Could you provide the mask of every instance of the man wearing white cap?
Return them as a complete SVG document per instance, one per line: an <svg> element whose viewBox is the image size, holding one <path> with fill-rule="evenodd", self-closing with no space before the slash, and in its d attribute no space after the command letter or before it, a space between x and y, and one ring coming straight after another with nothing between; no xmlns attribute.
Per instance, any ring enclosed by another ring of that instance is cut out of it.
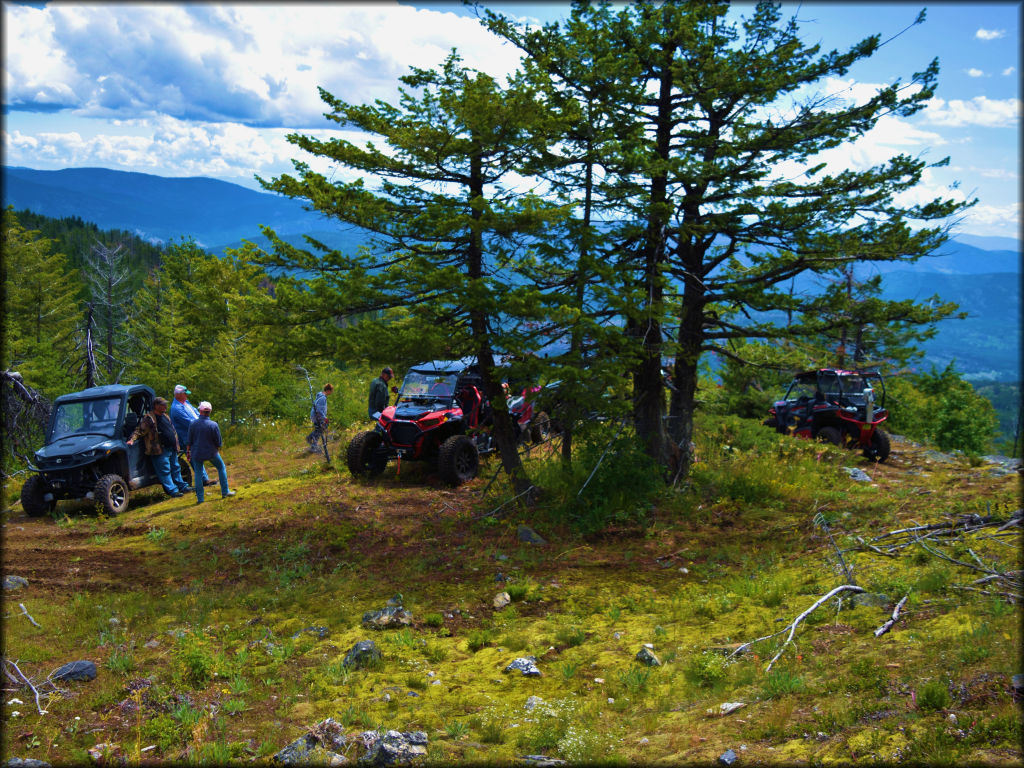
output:
<svg viewBox="0 0 1024 768"><path fill-rule="evenodd" d="M174 387L174 401L171 405L169 414L173 425L178 435L180 446L186 446L188 442L188 434L191 423L199 418L199 412L188 400L187 396L192 393L183 385L179 384ZM204 466L202 480L204 486L209 486L217 482L210 479Z"/></svg>

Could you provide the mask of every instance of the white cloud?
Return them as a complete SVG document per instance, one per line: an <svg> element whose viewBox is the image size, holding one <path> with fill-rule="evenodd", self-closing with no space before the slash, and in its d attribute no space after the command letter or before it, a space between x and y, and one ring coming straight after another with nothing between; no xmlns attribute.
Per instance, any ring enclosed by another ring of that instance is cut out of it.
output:
<svg viewBox="0 0 1024 768"><path fill-rule="evenodd" d="M980 27L975 34L976 38L984 41L988 41L1003 38L1006 33L1004 29L994 30L988 30Z"/></svg>
<svg viewBox="0 0 1024 768"><path fill-rule="evenodd" d="M1016 68L1012 66L1003 69L1000 75L1007 76L1011 76L1016 72Z"/></svg>
<svg viewBox="0 0 1024 768"><path fill-rule="evenodd" d="M134 4L82 5L55 3L42 9L5 4L5 104L21 109L72 108L81 116L128 117L161 112L181 119L306 128L323 125L326 108L316 90L320 85L344 101L363 103L397 98L397 77L408 73L410 65L430 68L440 64L456 43L466 65L502 78L517 67L519 51L487 32L476 19L389 3L207 5L203 4Z"/></svg>
<svg viewBox="0 0 1024 768"><path fill-rule="evenodd" d="M193 123L166 117L124 121L86 137L79 132L40 132L30 136L17 131L3 133L5 163L45 169L98 166L130 171L144 171L166 176L209 176L251 185L255 174L269 177L292 171L291 158L303 159L316 171L340 180L342 176L326 160L307 155L285 140L286 129L259 129L235 123ZM365 143L365 135L350 131L321 130L304 132L319 139L341 138L361 144ZM125 135L125 129L135 130L136 135Z"/></svg>
<svg viewBox="0 0 1024 768"><path fill-rule="evenodd" d="M965 213L964 223L959 227L962 231L980 235L1003 236L1021 238L1022 207L1020 202L999 206L978 204Z"/></svg>
<svg viewBox="0 0 1024 768"><path fill-rule="evenodd" d="M972 125L986 127L1008 127L1018 125L1021 114L1021 100L1016 98L1000 99L990 99L984 96L978 96L968 100L957 100L931 99L922 114L925 122L934 125L957 127Z"/></svg>
<svg viewBox="0 0 1024 768"><path fill-rule="evenodd" d="M985 71L974 68L968 68L965 72L970 77L975 78L984 77L985 75Z"/></svg>

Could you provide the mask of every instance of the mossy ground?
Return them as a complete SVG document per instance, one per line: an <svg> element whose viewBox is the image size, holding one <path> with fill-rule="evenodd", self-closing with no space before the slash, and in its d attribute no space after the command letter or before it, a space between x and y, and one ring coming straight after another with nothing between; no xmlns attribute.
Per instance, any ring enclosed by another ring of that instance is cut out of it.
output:
<svg viewBox="0 0 1024 768"><path fill-rule="evenodd" d="M47 715L38 715L31 691L6 685L2 755L80 763L97 743L116 744L131 762L265 760L324 717L335 717L352 732L380 727L427 731L433 761L504 762L532 753L579 761L705 763L732 747L744 762L1021 762L1021 711L1011 700L1009 678L1020 670L1020 606L961 588L979 575L911 546L895 559L852 549L855 539L965 513L1007 515L1019 507L1019 476L995 477L969 462L930 462L921 448L897 442L891 461L875 466L854 454L762 434L738 420L708 418L701 425L697 465L687 486L660 495L638 523L623 519L599 535L581 537L550 508L488 516L506 492L500 480L482 497L495 465L486 462L480 478L458 489L443 487L426 466L407 463L370 482L351 479L340 456L354 428L332 441L333 467L303 451L301 428L250 435L224 450L236 497L195 506L191 498L162 500L159 491L139 493L126 514L110 520L80 506L61 504L57 519L29 519L13 504L4 515L4 573L27 577L29 588L4 594L4 653L37 683L64 661L90 658L101 669L96 681L66 684L67 695L43 701ZM825 514L858 584L891 600L880 607L825 605L807 619L770 673L764 671L782 638L764 641L736 659L725 658L735 645L777 631L845 578L824 530L812 521ZM992 539L990 529L954 549L1006 570L1020 568L1020 536ZM415 618L412 628L371 632L359 620L398 591ZM353 643L375 639L384 659L373 669L349 670L340 663ZM510 660L536 655L542 678L503 674ZM873 633L907 592L908 604L894 630L878 639ZM528 522L550 542L542 546L518 543L516 525ZM633 658L647 642L664 664L650 669ZM534 450L531 470L540 477L558 460ZM872 475L872 483L854 483L841 467L858 466ZM746 704L728 716L708 714L725 701ZM492 598L507 589L512 605L495 610ZM546 702L526 710L530 695ZM40 626L21 615L20 602Z"/></svg>

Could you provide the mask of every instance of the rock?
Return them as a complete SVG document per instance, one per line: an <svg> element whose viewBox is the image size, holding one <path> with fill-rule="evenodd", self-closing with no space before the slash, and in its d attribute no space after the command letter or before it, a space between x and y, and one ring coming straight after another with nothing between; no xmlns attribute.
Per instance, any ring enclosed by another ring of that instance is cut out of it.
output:
<svg viewBox="0 0 1024 768"><path fill-rule="evenodd" d="M343 661L343 666L347 667L360 668L381 661L381 652L372 640L365 640L356 643L348 652Z"/></svg>
<svg viewBox="0 0 1024 768"><path fill-rule="evenodd" d="M661 662L651 650L645 646L638 651L635 657L637 661L648 666L661 666Z"/></svg>
<svg viewBox="0 0 1024 768"><path fill-rule="evenodd" d="M51 768L51 764L47 762L33 758L28 758L12 757L4 764L5 768Z"/></svg>
<svg viewBox="0 0 1024 768"><path fill-rule="evenodd" d="M524 707L528 711L532 711L539 705L544 703L544 701L541 697L537 696L530 696L526 701Z"/></svg>
<svg viewBox="0 0 1024 768"><path fill-rule="evenodd" d="M304 633L315 635L320 640L327 638L331 634L328 628L324 626L309 626L299 631L292 635L292 639L297 638Z"/></svg>
<svg viewBox="0 0 1024 768"><path fill-rule="evenodd" d="M525 543L531 543L541 545L547 544L546 540L544 539L531 528L525 525L519 525L517 531L517 536L519 541Z"/></svg>
<svg viewBox="0 0 1024 768"><path fill-rule="evenodd" d="M1014 674L1011 680L1012 699L1019 702L1024 700L1024 674Z"/></svg>
<svg viewBox="0 0 1024 768"><path fill-rule="evenodd" d="M345 756L339 753L349 745L341 724L332 718L328 718L313 726L309 731L272 756L273 763L287 765L320 765L337 766L349 762Z"/></svg>
<svg viewBox="0 0 1024 768"><path fill-rule="evenodd" d="M726 752L719 756L717 761L719 764L729 766L736 762L737 756L735 752L730 747Z"/></svg>
<svg viewBox="0 0 1024 768"><path fill-rule="evenodd" d="M851 479L858 482L872 482L872 478L859 468L849 467L842 467L848 474Z"/></svg>
<svg viewBox="0 0 1024 768"><path fill-rule="evenodd" d="M3 591L14 591L28 586L29 584L28 580L23 577L15 575L5 575L3 579Z"/></svg>
<svg viewBox="0 0 1024 768"><path fill-rule="evenodd" d="M426 758L428 739L427 734L421 731L403 732L389 730L382 735L378 732L364 732L362 736L368 750L358 761L359 765L378 766L389 766L409 763Z"/></svg>
<svg viewBox="0 0 1024 768"><path fill-rule="evenodd" d="M91 681L97 678L97 669L94 663L86 660L70 662L60 667L50 676L52 680L85 681Z"/></svg>
<svg viewBox="0 0 1024 768"><path fill-rule="evenodd" d="M412 615L400 605L389 605L382 610L366 612L361 619L364 627L377 630L407 626L411 624Z"/></svg>
<svg viewBox="0 0 1024 768"><path fill-rule="evenodd" d="M160 647L160 643L155 638L144 643L144 647L151 649L155 649Z"/></svg>
<svg viewBox="0 0 1024 768"><path fill-rule="evenodd" d="M501 571L497 572L494 580L499 583L506 582L507 578Z"/></svg>
<svg viewBox="0 0 1024 768"><path fill-rule="evenodd" d="M566 761L562 759L544 756L545 755L527 755L520 758L528 765L541 767L548 766L565 765Z"/></svg>
<svg viewBox="0 0 1024 768"><path fill-rule="evenodd" d="M505 607L511 603L511 598L508 592L501 592L494 597L493 602L493 606L498 609Z"/></svg>
<svg viewBox="0 0 1024 768"><path fill-rule="evenodd" d="M386 604L387 607L396 607L400 608L403 607L403 597L401 593L397 593L391 598L389 598Z"/></svg>
<svg viewBox="0 0 1024 768"><path fill-rule="evenodd" d="M716 708L710 708L705 711L709 715L722 716L730 714L747 705L742 702L726 702L721 704Z"/></svg>
<svg viewBox="0 0 1024 768"><path fill-rule="evenodd" d="M514 660L503 670L505 673L516 672L521 672L523 676L530 676L539 677L543 675L536 665L536 658L532 656L527 657L521 657Z"/></svg>

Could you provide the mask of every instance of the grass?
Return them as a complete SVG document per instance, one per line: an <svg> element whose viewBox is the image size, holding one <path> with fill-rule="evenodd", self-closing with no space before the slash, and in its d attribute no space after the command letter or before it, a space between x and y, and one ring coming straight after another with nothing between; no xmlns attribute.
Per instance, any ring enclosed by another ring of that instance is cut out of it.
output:
<svg viewBox="0 0 1024 768"><path fill-rule="evenodd" d="M997 598L955 589L978 576L913 546L888 559L856 547L856 535L868 540L888 530L1017 503L1016 478L987 480L966 462L917 474L909 457L868 469L878 487L852 483L839 468L859 460L734 420L706 417L697 434L698 466L685 487L646 495L642 514L632 505L618 517L611 500L581 526L602 519L608 528L587 533L543 506L532 514L510 508L503 519L480 516L510 494L502 478L482 500L485 478L458 489L439 488L424 469L389 470L372 482L353 482L339 459L331 466L301 452L303 429L238 435L225 452L237 498L196 511L161 497L110 520L86 516L33 521L7 513L4 573L25 573L32 586L6 602L3 640L9 656L36 681L71 658L94 658L102 670L95 682L74 684L74 697L44 699L49 715L39 718L30 697L4 707L5 753L60 764L87 761L85 750L104 740L155 762L217 764L264 760L329 715L351 734L373 727L427 731L434 761L506 764L530 753L585 763L710 763L730 747L746 743L745 763L848 762L1008 763L1020 759L1021 715L1009 696L1009 677L1018 672L1021 608ZM872 634L893 608L826 604L804 621L770 673L764 669L785 638L775 635L728 659L737 645L778 631L841 580L830 544L811 520L822 511L863 588L909 601L899 622L880 639ZM361 626L362 613L378 609L398 591L414 616L410 627L376 633ZM1013 564L1019 539L973 537L955 557ZM370 668L348 669L341 662L349 648L373 638L384 657ZM501 671L518 655L536 655L543 677L528 678ZM117 714L139 679L150 680L137 713ZM544 547L516 543L517 524L530 524L551 543ZM642 645L650 642L664 666L649 669L633 661ZM724 702L744 702L746 708L724 718L706 714ZM504 588L515 603L497 612L491 601ZM336 457L360 425L354 424L331 449ZM543 503L555 504L561 491L555 483ZM558 475L556 459L535 476ZM312 625L328 627L326 637L303 631ZM43 629L19 615L20 601ZM547 461L533 450L527 469ZM493 580L499 570L513 579L503 586ZM545 701L527 711L530 695Z"/></svg>

